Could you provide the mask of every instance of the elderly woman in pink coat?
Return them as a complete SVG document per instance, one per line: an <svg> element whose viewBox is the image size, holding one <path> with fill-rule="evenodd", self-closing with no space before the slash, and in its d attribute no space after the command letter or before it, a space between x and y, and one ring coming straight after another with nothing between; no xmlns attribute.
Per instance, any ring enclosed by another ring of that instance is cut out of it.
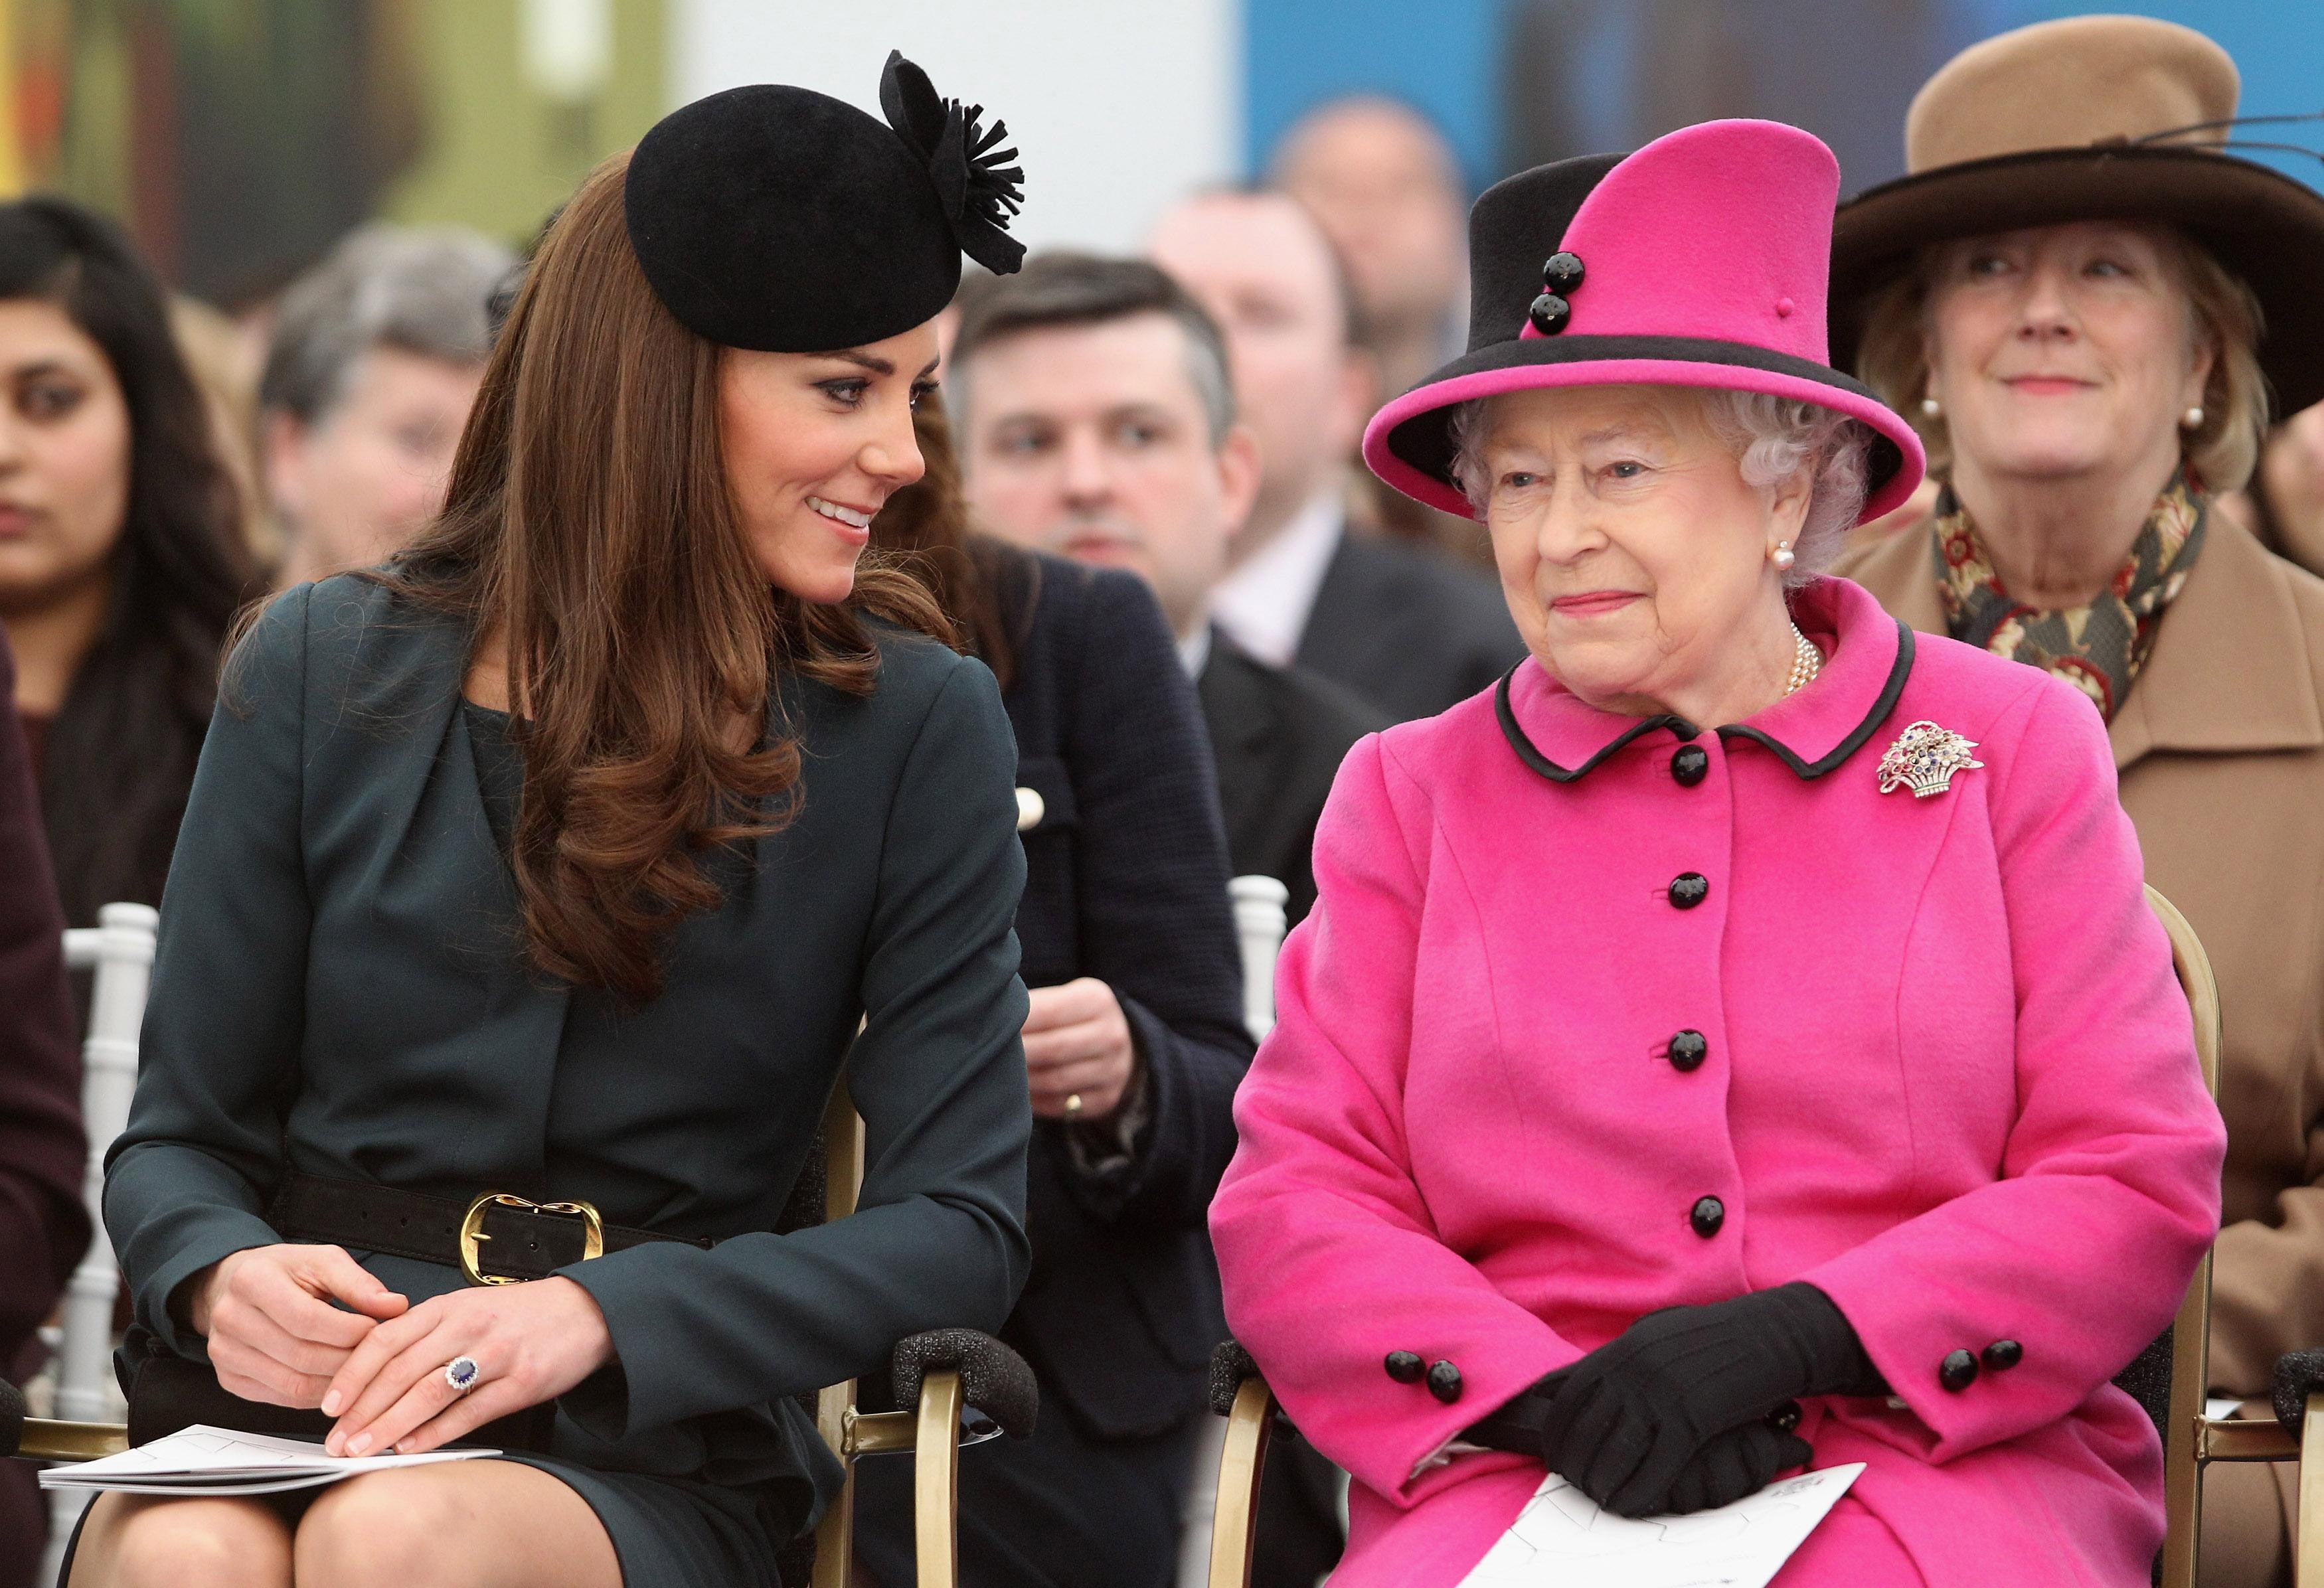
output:
<svg viewBox="0 0 2324 1588"><path fill-rule="evenodd" d="M2153 1424L2109 1380L2167 1325L2217 1222L2223 1142L2096 711L2070 686L1977 649L1904 630L1854 584L1812 575L1850 527L1903 501L1923 472L1911 428L1825 362L1824 271L1837 166L1813 137L1768 122L1685 128L1630 156L1575 159L1507 179L1476 205L1471 351L1374 418L1364 453L1385 481L1430 505L1481 517L1530 656L1489 693L1361 742L1343 766L1315 842L1320 901L1281 960L1278 1024L1239 1095L1240 1150L1211 1214L1231 1322L1301 1431L1355 1477L1342 1588L1443 1588L1470 1572L1551 1468L1614 1511L1642 1516L1726 1503L1794 1467L1865 1464L1852 1489L1776 1577L1778 1586L2144 1584L2163 1532L2162 1456Z"/></svg>

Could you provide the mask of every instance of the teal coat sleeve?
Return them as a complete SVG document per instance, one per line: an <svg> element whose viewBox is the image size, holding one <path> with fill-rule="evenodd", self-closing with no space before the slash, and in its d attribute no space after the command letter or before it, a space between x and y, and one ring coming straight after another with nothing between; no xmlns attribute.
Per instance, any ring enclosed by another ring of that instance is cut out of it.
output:
<svg viewBox="0 0 2324 1588"><path fill-rule="evenodd" d="M282 1102L300 1050L309 908L301 867L301 792L309 586L278 597L235 650L197 769L183 829L199 840L178 846L169 877L141 1051L171 1058L143 1068L130 1126L109 1152L104 1211L135 1299L136 1320L183 1354L203 1356L206 1343L171 1322L169 1300L184 1280L235 1252L280 1241L262 1213L281 1170ZM139 1128L167 1119L167 1135Z"/></svg>
<svg viewBox="0 0 2324 1588"><path fill-rule="evenodd" d="M566 1412L601 1437L858 1376L878 1365L886 1344L937 1326L1001 1329L1030 1264L1022 1216L1030 1112L1019 1033L1027 1012L1012 924L1025 867L1016 831L1014 741L991 674L962 663L936 693L908 757L887 822L862 975L865 1025L848 1055L849 1087L866 1127L866 1175L853 1217L787 1235L754 1232L706 1251L673 1244L645 1245L563 1271L600 1303L622 1365L565 1398Z"/></svg>

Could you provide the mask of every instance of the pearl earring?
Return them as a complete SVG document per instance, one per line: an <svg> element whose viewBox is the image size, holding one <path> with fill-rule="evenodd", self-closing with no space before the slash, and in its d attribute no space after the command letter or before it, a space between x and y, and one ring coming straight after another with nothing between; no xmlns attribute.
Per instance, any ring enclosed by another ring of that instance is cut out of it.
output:
<svg viewBox="0 0 2324 1588"><path fill-rule="evenodd" d="M2199 404L2186 409L2181 421L2183 427L2190 431L2199 429L2202 427L2205 418L2205 410Z"/></svg>
<svg viewBox="0 0 2324 1588"><path fill-rule="evenodd" d="M1941 402L1932 396L1924 396L1920 402L1920 409L1924 418L1932 419L1939 418L1942 411Z"/></svg>
<svg viewBox="0 0 2324 1588"><path fill-rule="evenodd" d="M1796 558L1789 541L1780 541L1769 556L1770 561L1778 571L1787 571L1794 565Z"/></svg>

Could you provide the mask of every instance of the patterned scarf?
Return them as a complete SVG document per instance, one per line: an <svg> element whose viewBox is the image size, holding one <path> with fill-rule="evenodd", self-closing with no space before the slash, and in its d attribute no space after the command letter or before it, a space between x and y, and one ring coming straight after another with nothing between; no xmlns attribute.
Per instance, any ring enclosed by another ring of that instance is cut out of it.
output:
<svg viewBox="0 0 2324 1588"><path fill-rule="evenodd" d="M2002 587L1986 547L1948 482L1934 507L1932 546L1949 631L1953 638L2015 660L2044 668L2084 691L2109 721L2148 659L2163 611L2181 590L2204 541L2208 498L2181 470L2163 491L2114 579L2092 602L2078 608L2040 610L2015 602Z"/></svg>

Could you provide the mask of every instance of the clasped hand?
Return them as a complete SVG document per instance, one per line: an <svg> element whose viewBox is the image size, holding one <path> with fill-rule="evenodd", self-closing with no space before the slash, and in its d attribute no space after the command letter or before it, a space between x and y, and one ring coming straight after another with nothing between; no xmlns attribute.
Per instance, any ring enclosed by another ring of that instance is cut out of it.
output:
<svg viewBox="0 0 2324 1588"><path fill-rule="evenodd" d="M389 1289L336 1245L281 1244L235 1252L193 1286L188 1321L205 1337L222 1387L248 1400L322 1411L337 1420L326 1446L334 1455L424 1452L461 1437L483 1424L562 1395L614 1357L603 1313L585 1289L563 1278L455 1291L414 1305ZM480 1381L465 1394L451 1388L442 1369L462 1354L479 1364Z"/></svg>
<svg viewBox="0 0 2324 1588"><path fill-rule="evenodd" d="M1682 1512L1727 1504L1764 1486L1776 1473L1806 1464L1813 1453L1804 1441L1768 1420L1798 1397L1864 1389L1856 1381L1873 1373L1852 1327L1821 1290L1796 1283L1711 1304L1667 1308L1644 1317L1614 1340L1536 1385L1531 1393L1549 1400L1542 1447L1546 1464L1609 1510L1630 1517Z"/></svg>
<svg viewBox="0 0 2324 1588"><path fill-rule="evenodd" d="M1094 1121L1111 1115L1129 1090L1136 1069L1135 1048L1127 1015L1108 983L1085 976L1058 986L1030 989L1028 1014L1021 1032L1034 1114L1043 1118ZM1068 1098L1080 1097L1079 1106L1069 1106Z"/></svg>

